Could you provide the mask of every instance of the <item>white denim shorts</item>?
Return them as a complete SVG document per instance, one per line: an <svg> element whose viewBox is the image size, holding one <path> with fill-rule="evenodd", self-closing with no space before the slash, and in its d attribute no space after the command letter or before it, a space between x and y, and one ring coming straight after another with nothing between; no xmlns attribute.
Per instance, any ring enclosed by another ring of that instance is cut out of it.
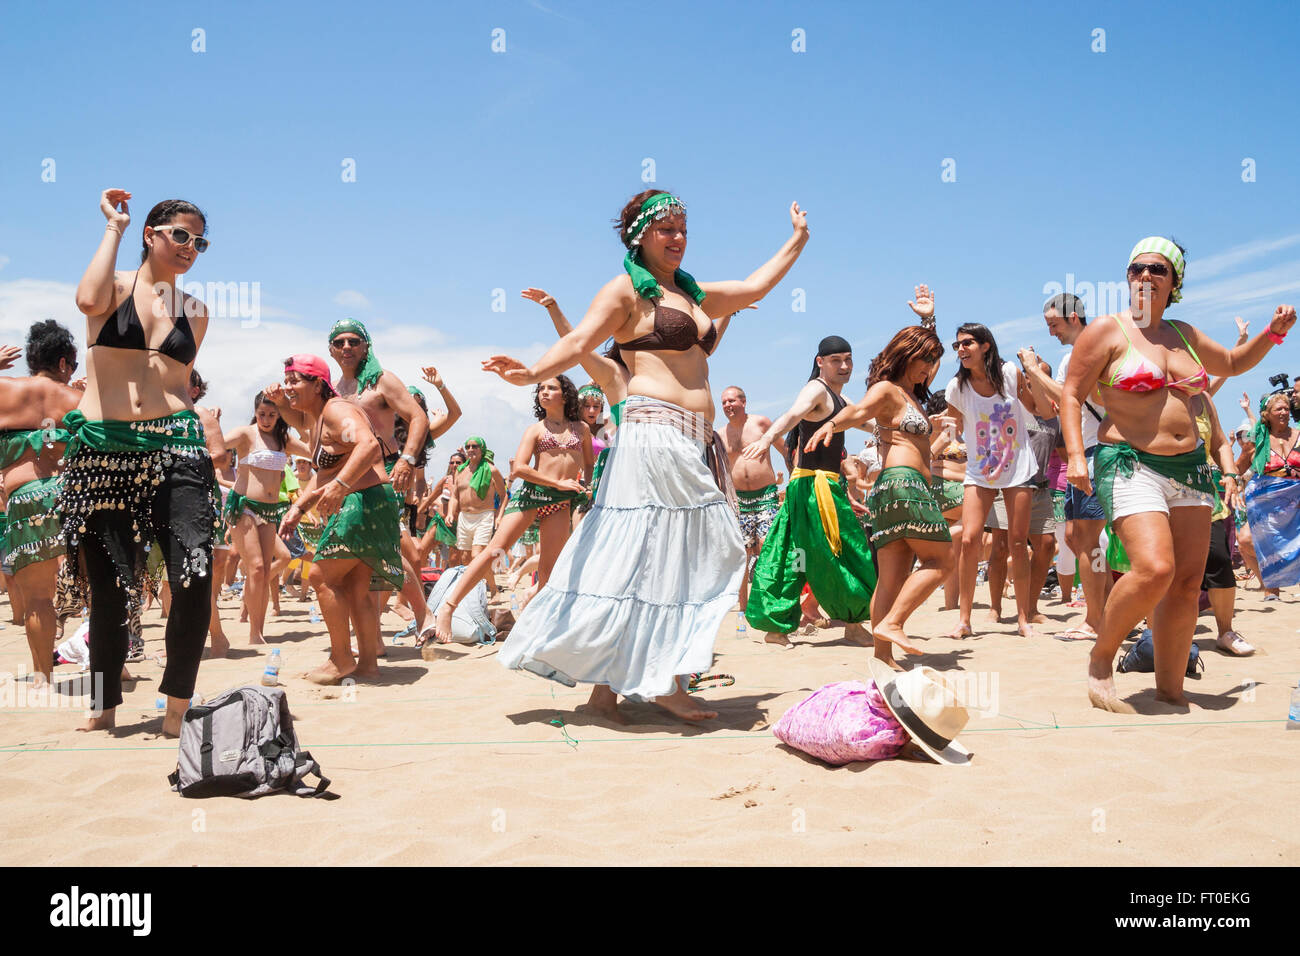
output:
<svg viewBox="0 0 1300 956"><path fill-rule="evenodd" d="M1214 499L1211 495L1190 490L1185 486L1162 475L1138 461L1131 477L1116 474L1113 480L1111 511L1111 520L1134 514L1153 512L1169 514L1172 507L1213 507Z"/></svg>

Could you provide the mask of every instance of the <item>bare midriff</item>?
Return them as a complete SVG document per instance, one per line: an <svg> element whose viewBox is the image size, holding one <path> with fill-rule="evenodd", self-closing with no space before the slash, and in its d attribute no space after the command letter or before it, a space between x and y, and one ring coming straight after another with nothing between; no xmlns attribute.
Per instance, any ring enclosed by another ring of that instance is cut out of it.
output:
<svg viewBox="0 0 1300 956"><path fill-rule="evenodd" d="M1197 446L1199 438L1188 396L1177 390L1167 388L1145 393L1126 392L1107 388L1105 394L1106 416L1099 425L1098 440L1106 444L1127 443L1137 449L1160 455L1176 455L1190 451Z"/></svg>
<svg viewBox="0 0 1300 956"><path fill-rule="evenodd" d="M278 501L283 478L283 471L252 467L240 462L233 491L249 499L261 502L270 503Z"/></svg>
<svg viewBox="0 0 1300 956"><path fill-rule="evenodd" d="M194 408L189 395L190 367L153 352L97 346L86 350L87 388L78 408L89 420L143 421L168 416ZM89 338L93 341L102 322L92 319Z"/></svg>
<svg viewBox="0 0 1300 956"><path fill-rule="evenodd" d="M708 379L708 355L697 345L684 351L662 350L624 351L622 355L631 375L627 388L627 395L639 395L664 401L703 415L711 422L716 414ZM626 326L625 342L653 332L654 311L652 303L644 302L638 308L639 314ZM681 310L694 317L698 328L707 329L711 321L694 303L679 296L665 297L662 305Z"/></svg>

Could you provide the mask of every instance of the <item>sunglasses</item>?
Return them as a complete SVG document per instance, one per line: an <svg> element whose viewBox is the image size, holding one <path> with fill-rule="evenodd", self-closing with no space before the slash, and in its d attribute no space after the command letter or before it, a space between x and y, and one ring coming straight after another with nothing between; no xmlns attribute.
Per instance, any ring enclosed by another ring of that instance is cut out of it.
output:
<svg viewBox="0 0 1300 956"><path fill-rule="evenodd" d="M1165 278L1169 276L1170 272L1169 266L1163 263L1138 263L1134 262L1129 265L1127 269L1127 274L1130 279L1138 278L1145 272L1149 271L1152 276L1158 278Z"/></svg>
<svg viewBox="0 0 1300 956"><path fill-rule="evenodd" d="M365 341L358 337L347 337L341 336L331 341L331 345L338 348L353 347L360 347Z"/></svg>
<svg viewBox="0 0 1300 956"><path fill-rule="evenodd" d="M203 253L210 245L209 240L201 236L195 235L181 227L173 225L153 226L155 232L168 232L171 240L178 245L183 247L193 241L196 252Z"/></svg>
<svg viewBox="0 0 1300 956"><path fill-rule="evenodd" d="M964 340L956 341L951 344L952 349L955 351L959 351L964 348L975 348L979 343L973 339L966 339Z"/></svg>

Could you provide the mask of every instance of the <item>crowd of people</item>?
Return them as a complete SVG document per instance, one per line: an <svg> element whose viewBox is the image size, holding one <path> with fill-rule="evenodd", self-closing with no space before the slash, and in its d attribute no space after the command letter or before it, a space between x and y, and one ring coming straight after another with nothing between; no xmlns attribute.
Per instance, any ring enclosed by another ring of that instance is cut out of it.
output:
<svg viewBox="0 0 1300 956"><path fill-rule="evenodd" d="M1008 361L985 324L957 323L951 345L960 367L942 390L934 383L946 351L929 286L915 286L913 319L871 361L858 399L852 345L837 333L821 339L806 383L777 419L750 414L742 386L719 393L725 425L717 431L709 364L734 317L762 300L795 265L809 240L806 210L790 205L791 235L745 279L698 282L685 270L686 204L671 193L649 189L631 198L616 220L625 260L575 326L542 288L521 293L547 311L559 340L531 365L502 354L482 363L511 387L532 387L534 417L503 472L483 437L465 438L433 481L425 476L435 445L463 416L436 367L422 370L439 403L382 366L369 330L353 318L336 322L323 339L329 358L306 351L284 359L282 378L253 395L248 424L223 424L196 366L209 322L205 304L175 290L208 243L204 213L186 200L160 201L145 217L138 268L116 269L131 193L111 188L100 197L107 228L76 291L89 342L82 379L74 336L52 319L31 326L24 352L30 376L0 378L0 471L6 496L3 579L31 649L31 682L50 683L65 620L87 608L92 731L113 728L128 664L141 658L141 611L155 600L166 610L163 732L177 734L203 657L230 653L217 595L239 592L250 645L265 644L268 604L278 611L282 586L314 591L330 641L329 657L305 676L318 684L382 678L382 612L390 604L411 622L401 634L428 648L454 639L454 613L473 593L524 586L494 623L500 663L569 685L591 684L590 713L622 724L619 698L651 701L689 722L717 716L690 689L709 668L722 619L734 609L770 644L789 645L796 631L843 626L847 639L872 648L873 667L902 670L908 655L925 655L907 622L939 588L957 620L947 637L965 640L986 622L973 616L978 583L987 582L992 621L1010 598L1021 638L1046 638L1043 599L1081 612L1055 639L1090 642L1087 695L1096 708L1130 712L1112 678L1125 639L1147 641L1158 700L1181 706L1201 601L1213 612L1223 653L1249 656L1255 649L1233 621L1239 564L1271 600L1300 581L1300 381L1279 380L1229 438L1211 400L1226 380L1259 365L1295 325L1296 309L1280 304L1254 337L1243 321L1231 349L1168 314L1182 296L1186 252L1168 237L1143 238L1126 261L1131 308L1097 318L1068 292L1043 304L1045 329L1069 350L1055 370L1028 347ZM427 585L450 568L460 569L431 603ZM846 453L846 431L868 433L860 454ZM0 368L12 368L24 350L0 349Z"/></svg>

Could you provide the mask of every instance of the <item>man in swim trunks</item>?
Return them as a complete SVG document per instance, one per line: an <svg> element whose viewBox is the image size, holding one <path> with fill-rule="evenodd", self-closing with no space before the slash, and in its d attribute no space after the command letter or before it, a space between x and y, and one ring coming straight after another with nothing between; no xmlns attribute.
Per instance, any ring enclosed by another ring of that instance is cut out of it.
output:
<svg viewBox="0 0 1300 956"><path fill-rule="evenodd" d="M497 495L504 500L506 496L505 484L501 474L493 464L493 455L481 437L468 438L463 447L468 458L457 469L447 522L456 529L456 546L458 550L469 553L471 559L479 554L490 541L494 530L494 499ZM495 595L498 590L493 575L486 578L490 593Z"/></svg>
<svg viewBox="0 0 1300 956"><path fill-rule="evenodd" d="M731 473L739 504L739 520L742 537L746 550L746 572L740 587L738 607L742 609L746 606L753 563L762 549L763 542L780 508L777 480L770 458L770 451L756 460L743 458L741 454L746 446L760 439L772 423L768 417L748 414L746 408L747 396L738 386L730 386L721 395L722 410L728 421L721 435L731 466ZM783 457L788 454L784 441L779 435L772 444Z"/></svg>

